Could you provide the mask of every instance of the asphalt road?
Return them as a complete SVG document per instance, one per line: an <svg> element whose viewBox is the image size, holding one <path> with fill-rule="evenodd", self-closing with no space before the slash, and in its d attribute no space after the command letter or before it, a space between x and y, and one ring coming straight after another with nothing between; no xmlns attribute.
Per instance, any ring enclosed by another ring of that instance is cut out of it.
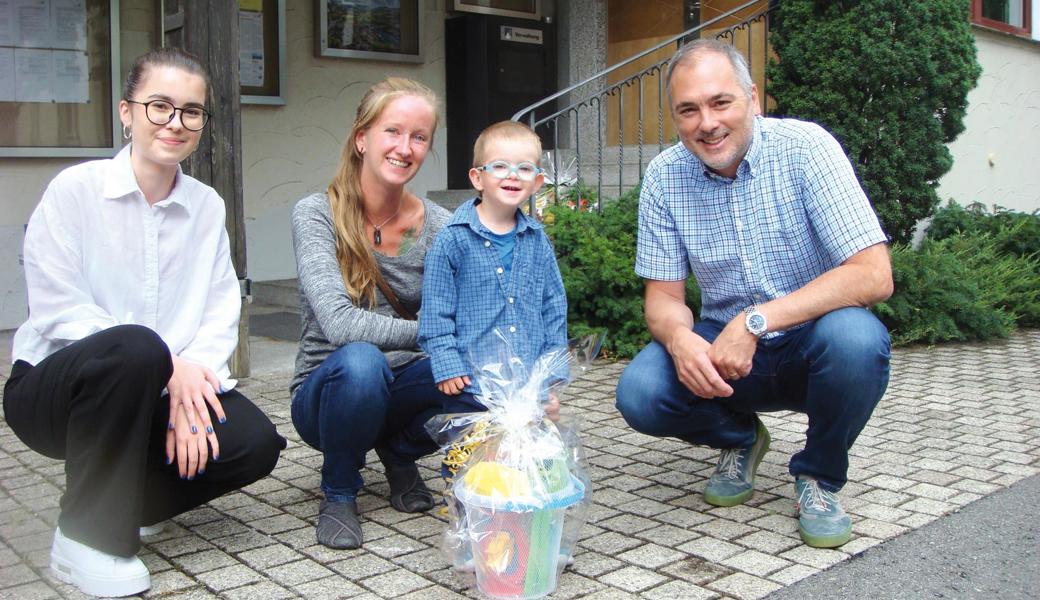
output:
<svg viewBox="0 0 1040 600"><path fill-rule="evenodd" d="M971 504L958 512L871 549L856 557L768 596L768 600L845 599L967 599L1036 600L1040 594L1040 476L1033 476Z"/></svg>

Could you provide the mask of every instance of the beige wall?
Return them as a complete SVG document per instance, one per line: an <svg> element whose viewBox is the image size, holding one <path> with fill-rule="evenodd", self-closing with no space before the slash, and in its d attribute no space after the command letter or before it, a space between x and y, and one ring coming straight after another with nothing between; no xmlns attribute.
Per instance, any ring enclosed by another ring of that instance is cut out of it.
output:
<svg viewBox="0 0 1040 600"><path fill-rule="evenodd" d="M418 79L428 85L443 98L445 87L443 31L445 14L444 2L425 2L424 64L334 58L315 57L314 2L286 2L287 52L286 106L244 106L242 112L242 156L249 277L257 281L296 277L289 222L291 210L296 201L313 192L324 190L333 176L344 140L361 96L370 85L390 74ZM446 188L446 138L441 107L442 126L436 134L433 152L410 187L417 195Z"/></svg>
<svg viewBox="0 0 1040 600"><path fill-rule="evenodd" d="M950 146L954 159L953 169L940 180L938 192L943 202L951 198L963 205L977 200L990 207L995 204L1011 209L1029 212L1040 208L1040 84L1040 43L1026 40L980 28L975 28L978 56L983 72L977 87L969 95L969 108L965 121L966 129Z"/></svg>

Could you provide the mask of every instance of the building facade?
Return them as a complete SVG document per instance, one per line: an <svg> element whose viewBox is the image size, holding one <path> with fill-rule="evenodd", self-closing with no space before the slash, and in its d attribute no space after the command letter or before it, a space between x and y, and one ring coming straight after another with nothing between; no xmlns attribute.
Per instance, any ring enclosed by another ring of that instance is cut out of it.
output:
<svg viewBox="0 0 1040 600"><path fill-rule="evenodd" d="M354 111L366 87L390 74L421 80L446 98L445 20L457 15L453 0L420 0L421 62L411 62L320 56L316 46L319 1L285 1L285 69L284 104L244 104L242 108L242 174L249 276L254 281L290 279L296 276L288 219L295 201L327 186L333 174ZM1022 211L1040 210L1040 173L1036 140L1040 134L1040 0L971 0L978 57L984 71L977 88L970 93L965 132L950 146L955 158L954 169L940 181L939 197L965 204L976 201ZM610 64L682 30L692 22L703 22L743 3L736 1L658 0L649 5L628 0L576 0L572 2L539 1L527 3L538 7L540 20L555 23L557 84L560 88L594 74ZM48 182L64 168L85 158L0 157L0 329L16 328L27 315L21 252L23 229ZM159 2L152 0L121 0L118 5L120 74L136 56L157 44ZM434 150L410 188L419 195L447 188L447 139L452 123L444 119L434 142Z"/></svg>

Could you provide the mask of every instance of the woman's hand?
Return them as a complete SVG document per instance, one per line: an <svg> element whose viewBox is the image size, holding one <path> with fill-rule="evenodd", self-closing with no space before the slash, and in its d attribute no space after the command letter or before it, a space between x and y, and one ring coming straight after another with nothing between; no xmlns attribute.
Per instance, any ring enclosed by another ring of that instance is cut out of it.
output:
<svg viewBox="0 0 1040 600"><path fill-rule="evenodd" d="M461 376L452 378L436 383L437 387L440 392L446 395L459 395L467 385L469 385L471 381L469 376Z"/></svg>
<svg viewBox="0 0 1040 600"><path fill-rule="evenodd" d="M167 464L177 461L179 475L183 479L193 480L196 475L202 475L205 471L211 447L214 460L219 458L219 446L215 433L203 433L196 428L194 433L188 422L187 415L190 409L186 410L183 406L177 406L173 420L173 428L167 430L166 443L166 452Z"/></svg>
<svg viewBox="0 0 1040 600"><path fill-rule="evenodd" d="M200 422L206 434L213 435L212 422L206 405L207 401L222 424L226 418L216 392L220 387L220 381L210 369L184 360L174 354L173 358L174 372L167 384L167 389L170 399L170 422L167 427L172 430L175 426L175 416L179 407L184 407L187 425L192 433L198 433Z"/></svg>

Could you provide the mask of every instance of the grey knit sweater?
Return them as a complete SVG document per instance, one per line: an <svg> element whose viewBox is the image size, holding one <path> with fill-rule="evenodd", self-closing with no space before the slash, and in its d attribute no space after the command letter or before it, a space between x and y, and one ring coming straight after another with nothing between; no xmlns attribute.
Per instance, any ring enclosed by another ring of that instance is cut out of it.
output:
<svg viewBox="0 0 1040 600"><path fill-rule="evenodd" d="M290 391L293 395L305 378L338 348L349 343L362 341L371 343L383 350L391 368L405 364L421 355L417 345L417 322L401 318L377 288L376 293L377 303L372 310L354 305L347 293L336 257L336 241L327 194L310 195L299 201L292 213L292 231L301 298L302 332ZM420 308L424 258L436 235L449 219L451 213L424 198L425 216L423 226L415 244L401 256L375 255L383 277L405 307L417 314Z"/></svg>

